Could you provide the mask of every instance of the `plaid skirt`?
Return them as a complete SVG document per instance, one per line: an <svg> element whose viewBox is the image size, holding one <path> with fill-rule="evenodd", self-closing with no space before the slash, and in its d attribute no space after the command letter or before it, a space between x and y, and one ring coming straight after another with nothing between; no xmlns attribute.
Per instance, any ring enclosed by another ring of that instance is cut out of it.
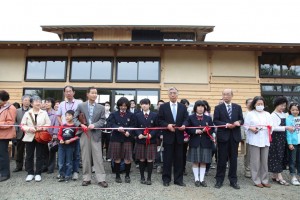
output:
<svg viewBox="0 0 300 200"><path fill-rule="evenodd" d="M135 159L139 160L143 160L147 159L148 160L152 160L154 161L156 156L157 150L157 145L155 144L149 144L146 148L146 144L140 144L136 143L135 146L134 153L135 151Z"/></svg>
<svg viewBox="0 0 300 200"><path fill-rule="evenodd" d="M132 143L130 142L121 143L119 142L110 142L108 152L108 156L109 154L110 158L114 160L123 159L132 161Z"/></svg>
<svg viewBox="0 0 300 200"><path fill-rule="evenodd" d="M197 163L211 163L212 159L212 149L205 148L201 148L200 144L199 147L195 148L190 147L189 150L188 154L187 161Z"/></svg>

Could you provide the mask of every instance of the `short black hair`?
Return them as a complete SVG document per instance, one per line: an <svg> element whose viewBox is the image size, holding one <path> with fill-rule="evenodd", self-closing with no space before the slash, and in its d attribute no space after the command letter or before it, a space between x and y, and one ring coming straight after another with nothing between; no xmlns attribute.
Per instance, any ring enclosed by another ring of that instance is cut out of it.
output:
<svg viewBox="0 0 300 200"><path fill-rule="evenodd" d="M291 108L294 106L296 106L300 112L300 105L297 103L291 103L289 106L288 112L291 116Z"/></svg>
<svg viewBox="0 0 300 200"><path fill-rule="evenodd" d="M206 100L202 100L206 107L207 112L210 112L211 110L211 108L209 104Z"/></svg>
<svg viewBox="0 0 300 200"><path fill-rule="evenodd" d="M20 108L21 107L19 103L18 102L14 102L13 105L16 109Z"/></svg>
<svg viewBox="0 0 300 200"><path fill-rule="evenodd" d="M252 98L248 98L247 100L246 98L245 104L248 104L248 101L253 100Z"/></svg>
<svg viewBox="0 0 300 200"><path fill-rule="evenodd" d="M47 100L47 102L51 102L51 107L54 108L55 104L55 100L53 98L49 97L45 99L45 103Z"/></svg>
<svg viewBox="0 0 300 200"><path fill-rule="evenodd" d="M66 88L70 88L74 93L75 90L73 86L68 85L64 87L64 93L66 89Z"/></svg>
<svg viewBox="0 0 300 200"><path fill-rule="evenodd" d="M151 105L151 101L147 98L143 98L145 99L140 100L140 105L145 104Z"/></svg>
<svg viewBox="0 0 300 200"><path fill-rule="evenodd" d="M130 108L130 104L129 100L125 97L121 97L117 102L117 109L120 110L120 108L124 103L126 106L128 110Z"/></svg>
<svg viewBox="0 0 300 200"><path fill-rule="evenodd" d="M262 100L264 104L265 107L266 104L265 99L261 96L255 96L253 100L250 105L250 110L255 110L255 104L256 104L258 100Z"/></svg>
<svg viewBox="0 0 300 200"><path fill-rule="evenodd" d="M97 88L95 88L93 85L92 87L88 87L87 92L88 93L90 93L91 90L96 89L97 90Z"/></svg>
<svg viewBox="0 0 300 200"><path fill-rule="evenodd" d="M190 105L190 102L186 99L181 99L180 103L185 104L183 105L187 104Z"/></svg>
<svg viewBox="0 0 300 200"><path fill-rule="evenodd" d="M160 100L156 103L159 104L160 102L165 103L163 100Z"/></svg>
<svg viewBox="0 0 300 200"><path fill-rule="evenodd" d="M111 105L112 104L108 101L107 100L104 104L104 105L107 104Z"/></svg>
<svg viewBox="0 0 300 200"><path fill-rule="evenodd" d="M202 106L204 107L204 112L206 112L206 106L204 102L200 100L196 101L193 108L193 112L196 113L197 109L197 107Z"/></svg>
<svg viewBox="0 0 300 200"><path fill-rule="evenodd" d="M274 103L274 105L275 109L277 106L285 103L288 104L288 101L286 97L282 96L279 96L275 98Z"/></svg>
<svg viewBox="0 0 300 200"><path fill-rule="evenodd" d="M1 90L0 93L0 99L3 101L8 101L10 98L9 93L7 91L3 90Z"/></svg>
<svg viewBox="0 0 300 200"><path fill-rule="evenodd" d="M135 100L130 100L130 103L134 102L136 104Z"/></svg>
<svg viewBox="0 0 300 200"><path fill-rule="evenodd" d="M72 110L68 110L68 112L67 110L65 114L69 114L73 116L74 116L75 112Z"/></svg>

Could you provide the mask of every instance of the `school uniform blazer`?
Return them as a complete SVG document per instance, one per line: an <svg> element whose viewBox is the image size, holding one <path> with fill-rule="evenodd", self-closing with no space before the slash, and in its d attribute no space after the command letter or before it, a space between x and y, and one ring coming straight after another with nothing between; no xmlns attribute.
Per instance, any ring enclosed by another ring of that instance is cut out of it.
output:
<svg viewBox="0 0 300 200"><path fill-rule="evenodd" d="M104 126L105 122L105 109L102 105L95 103L95 106L93 111L93 115L91 120L91 124L94 124L95 128L101 128ZM87 121L87 126L89 126L89 118L88 103L86 102L82 102L84 103L80 103L77 108L74 117L74 122L75 126L80 126L81 124L78 119L80 113L84 113L85 117ZM102 131L97 129L91 129L93 130L89 130L89 135L91 132L91 135L90 136L95 140L93 141L100 142L101 140L101 135ZM79 129L77 133L77 135L81 135L84 134L82 129Z"/></svg>
<svg viewBox="0 0 300 200"><path fill-rule="evenodd" d="M140 112L136 114L137 124L136 128L156 127L158 124L158 117L157 113L153 112L149 112L149 115L147 119L144 117L144 113L142 112ZM137 130L136 129L135 134L137 138L136 137L136 142L140 144L144 144L146 143L146 139L138 139L138 136L141 134L143 134L144 130ZM155 144L156 142L156 137L158 130L149 130L150 135L151 133L151 138L150 142L151 144Z"/></svg>
<svg viewBox="0 0 300 200"><path fill-rule="evenodd" d="M201 148L212 148L213 143L212 141L206 132L204 132L201 134L196 134L196 132L197 128L194 128L190 129L186 129L186 132L190 135L189 146L193 148L195 148L199 147L200 144ZM183 123L185 124L185 126L195 127L198 126L204 126L208 125L209 126L213 126L212 118L206 115L203 115L203 119L201 121L197 119L197 118L196 114L193 114L189 116L187 121ZM212 129L208 132L211 134L214 132L214 128L210 128ZM201 130L204 128L200 128Z"/></svg>
<svg viewBox="0 0 300 200"><path fill-rule="evenodd" d="M185 121L187 120L188 116L188 114L186 106L180 103L177 103L177 110L176 121L174 121L172 113L170 106L170 102L167 103L163 104L160 106L158 119L159 121L159 125L162 127L167 127L169 123L170 124L175 124L177 128L178 127L182 126ZM184 132L177 129L175 129L175 133L165 129L166 130L162 130L163 134L163 142L166 144L173 144L176 138L177 143L179 144L183 144L184 142Z"/></svg>
<svg viewBox="0 0 300 200"><path fill-rule="evenodd" d="M230 120L225 103L223 103L215 107L213 123L217 126L221 125L225 125L228 123L232 124L236 121L240 121L241 126L244 122L242 110L240 105L234 103L230 104L232 105L232 117ZM226 142L230 139L230 134L232 134L234 139L237 143L241 141L241 128L239 127L235 127L234 129L224 128L226 127L222 128L217 128L217 141L220 142Z"/></svg>
<svg viewBox="0 0 300 200"><path fill-rule="evenodd" d="M126 131L126 127L129 128L135 128L136 126L136 116L128 110L127 110L123 118L120 115L120 111L116 111L110 114L109 120L109 124L110 124L112 128L116 128L123 127L125 130ZM120 132L117 130L113 130L111 135L110 142L121 142L119 143L128 142L132 142L132 139L134 135L134 130L127 130L129 132L130 136L128 137L126 137L124 133Z"/></svg>

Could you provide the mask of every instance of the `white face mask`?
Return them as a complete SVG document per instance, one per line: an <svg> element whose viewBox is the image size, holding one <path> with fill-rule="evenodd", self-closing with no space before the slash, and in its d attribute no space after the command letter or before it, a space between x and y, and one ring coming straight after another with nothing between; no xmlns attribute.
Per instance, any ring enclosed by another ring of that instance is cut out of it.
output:
<svg viewBox="0 0 300 200"><path fill-rule="evenodd" d="M263 111L264 110L264 106L262 105L257 106L255 107L257 111Z"/></svg>
<svg viewBox="0 0 300 200"><path fill-rule="evenodd" d="M105 111L109 111L110 110L110 106L105 106Z"/></svg>

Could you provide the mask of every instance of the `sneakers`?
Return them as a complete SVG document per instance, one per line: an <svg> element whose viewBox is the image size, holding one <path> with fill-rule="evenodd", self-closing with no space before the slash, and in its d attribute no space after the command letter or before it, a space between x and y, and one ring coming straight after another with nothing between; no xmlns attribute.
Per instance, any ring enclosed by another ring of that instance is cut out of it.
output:
<svg viewBox="0 0 300 200"><path fill-rule="evenodd" d="M34 176L34 175L29 174L28 176L27 174L26 181L27 182L29 182L33 180Z"/></svg>
<svg viewBox="0 0 300 200"><path fill-rule="evenodd" d="M64 182L65 180L66 179L62 176L61 175L58 181L59 182Z"/></svg>
<svg viewBox="0 0 300 200"><path fill-rule="evenodd" d="M294 177L291 181L292 185L296 186L300 186L300 185L299 181L295 178Z"/></svg>
<svg viewBox="0 0 300 200"><path fill-rule="evenodd" d="M36 182L40 182L42 180L41 175L37 175L36 174L35 179Z"/></svg>
<svg viewBox="0 0 300 200"><path fill-rule="evenodd" d="M78 172L74 172L72 178L72 180L78 180L79 176Z"/></svg>

